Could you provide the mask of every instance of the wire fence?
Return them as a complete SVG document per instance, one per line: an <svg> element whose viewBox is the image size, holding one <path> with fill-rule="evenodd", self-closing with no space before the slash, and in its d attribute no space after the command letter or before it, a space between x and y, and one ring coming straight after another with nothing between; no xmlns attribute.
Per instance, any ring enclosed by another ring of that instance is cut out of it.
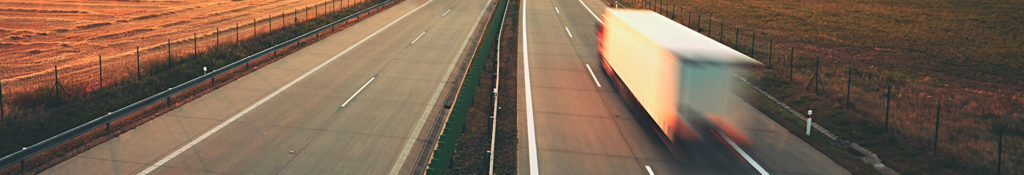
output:
<svg viewBox="0 0 1024 175"><path fill-rule="evenodd" d="M147 66L157 63L173 62L172 58L189 59L182 56L205 52L219 45L233 43L309 20L356 4L367 0L330 0L317 2L312 5L301 8L276 12L267 12L266 16L249 20L237 19L232 15L224 18L243 22L227 23L221 22L197 25L190 29L167 28L175 31L158 32L154 35L132 35L136 33L154 31L155 29L138 29L102 34L89 41L91 42L97 38L116 38L120 41L98 41L104 43L89 43L104 46L95 50L72 51L78 54L70 54L53 57L53 54L38 54L10 59L17 60L19 65L17 70L27 71L38 70L31 73L15 77L10 77L2 81L2 93L8 99L17 98L21 95L42 89L52 88L57 81L73 95L81 95L98 90L104 85L114 84L146 73L151 69ZM16 70L4 70L4 72L11 73Z"/></svg>

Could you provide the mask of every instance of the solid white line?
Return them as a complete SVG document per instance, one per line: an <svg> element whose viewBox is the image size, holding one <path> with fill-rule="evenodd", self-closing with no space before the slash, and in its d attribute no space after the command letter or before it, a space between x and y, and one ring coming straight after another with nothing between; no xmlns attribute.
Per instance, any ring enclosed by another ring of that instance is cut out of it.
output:
<svg viewBox="0 0 1024 175"><path fill-rule="evenodd" d="M164 164L197 144L211 135L249 112L292 86L298 82L304 79L314 72L315 72L322 68L329 63L334 61L342 55L345 54L363 43L399 21L434 0L431 0L398 18L385 26L357 42L345 50L339 53L310 70L261 99L210 130L178 149L142 171L137 175L145 175L153 171Z"/></svg>
<svg viewBox="0 0 1024 175"><path fill-rule="evenodd" d="M521 8L522 20L521 24L522 28L523 58L523 64L524 82L526 97L525 96L526 102L527 128L528 142L529 161L530 175L538 175L539 173L538 163L535 128L534 123L534 115L532 97L532 91L530 75L528 46L526 21L526 1L521 1Z"/></svg>
<svg viewBox="0 0 1024 175"><path fill-rule="evenodd" d="M587 65L586 63L586 66L588 70L588 71L592 77L594 81L598 87L602 87L601 85L596 78L596 77L591 68L588 63Z"/></svg>
<svg viewBox="0 0 1024 175"><path fill-rule="evenodd" d="M445 12L440 16L445 16L453 9L450 8L445 11L447 12Z"/></svg>
<svg viewBox="0 0 1024 175"><path fill-rule="evenodd" d="M424 35L426 31L423 32L416 37L410 44L411 45L413 44Z"/></svg>
<svg viewBox="0 0 1024 175"><path fill-rule="evenodd" d="M601 20L586 4L581 1L583 0L578 0L579 3L584 6L584 7L596 20L602 24L605 24Z"/></svg>
<svg viewBox="0 0 1024 175"><path fill-rule="evenodd" d="M555 10L557 14L560 14L560 12L558 8L559 7L554 7Z"/></svg>
<svg viewBox="0 0 1024 175"><path fill-rule="evenodd" d="M565 28L565 30L570 38L573 38L573 36L570 31L567 27L563 27Z"/></svg>
<svg viewBox="0 0 1024 175"><path fill-rule="evenodd" d="M341 105L340 107L344 107L366 87L375 79L375 77L371 77L368 82L367 82L360 88Z"/></svg>
<svg viewBox="0 0 1024 175"><path fill-rule="evenodd" d="M747 162L757 170L760 174L765 175L769 175L769 173L762 167L756 162L744 151L733 142L728 136L721 132L718 132L721 137L738 153L743 157L746 162Z"/></svg>
<svg viewBox="0 0 1024 175"><path fill-rule="evenodd" d="M655 174L652 169L650 165L645 165L646 169L647 170L649 175L655 175Z"/></svg>
<svg viewBox="0 0 1024 175"><path fill-rule="evenodd" d="M388 174L391 175L398 175L404 165L405 161L409 155L416 140L433 107L449 77L456 63L456 60L460 57L469 41L469 39L474 32L473 30L469 31L460 46L462 46L457 53L452 59L452 61L443 77L437 86L433 96L429 100L428 105L424 107L424 111L414 126L419 126L419 128L413 129L407 137L401 152L397 158L391 170ZM474 19L480 19L487 10L481 10L480 14ZM487 9L491 3L486 3L482 9ZM476 29L480 23L475 23L471 29Z"/></svg>

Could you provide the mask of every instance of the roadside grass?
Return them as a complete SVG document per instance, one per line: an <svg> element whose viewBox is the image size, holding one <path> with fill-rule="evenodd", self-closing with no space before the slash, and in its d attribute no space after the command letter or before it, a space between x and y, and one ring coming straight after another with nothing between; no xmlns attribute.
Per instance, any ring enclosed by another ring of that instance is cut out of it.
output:
<svg viewBox="0 0 1024 175"><path fill-rule="evenodd" d="M170 63L165 61L147 65L141 77L129 76L116 83L108 85L101 89L87 92L83 87L71 85L63 85L66 90L56 90L52 87L37 89L8 100L6 109L17 109L6 114L0 128L0 154L6 155L33 144L132 103L204 74L203 67L213 70L284 41L290 39L383 1L376 0L364 2L336 12L292 25L277 29L272 33L265 33L233 43L224 44L195 54L176 56L172 57ZM252 70L261 65L268 63L317 40L312 38L281 50L276 56L268 56L252 63ZM171 105L176 106L180 102L195 98L198 89L207 89L211 87L210 81L197 86L188 92L170 99ZM216 78L216 86L222 85L249 72L248 68L244 70L234 70L230 73ZM162 104L154 104L151 108ZM324 32L324 36L330 32ZM63 152L69 150L57 150Z"/></svg>

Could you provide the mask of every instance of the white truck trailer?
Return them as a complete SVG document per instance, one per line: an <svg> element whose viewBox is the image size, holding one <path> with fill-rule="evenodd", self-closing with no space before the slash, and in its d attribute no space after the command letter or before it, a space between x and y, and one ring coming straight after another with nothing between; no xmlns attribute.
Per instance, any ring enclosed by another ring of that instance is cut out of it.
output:
<svg viewBox="0 0 1024 175"><path fill-rule="evenodd" d="M712 140L709 135L723 133L740 145L749 145L750 142L746 135L721 118L733 111L725 99L734 80L732 70L739 68L747 68L761 65L761 63L735 50L652 11L633 9L613 9L609 8L602 16L603 25L599 23L597 30L599 55L604 69L614 82L616 88L629 105L633 113L647 119L667 143L692 142Z"/></svg>

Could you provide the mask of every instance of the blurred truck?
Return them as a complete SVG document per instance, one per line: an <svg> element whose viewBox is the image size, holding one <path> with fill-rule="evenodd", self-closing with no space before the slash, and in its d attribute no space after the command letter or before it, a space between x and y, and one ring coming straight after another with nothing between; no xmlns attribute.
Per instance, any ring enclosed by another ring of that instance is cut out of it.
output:
<svg viewBox="0 0 1024 175"><path fill-rule="evenodd" d="M666 143L699 142L714 140L714 136L724 133L728 138L741 145L752 144L747 135L722 118L732 111L725 99L731 91L730 87L734 80L732 70L760 66L761 63L735 50L652 11L635 9L616 9L608 8L602 16L603 24L597 23L597 45L603 68L613 81L617 90L625 100L633 113L648 121Z"/></svg>

